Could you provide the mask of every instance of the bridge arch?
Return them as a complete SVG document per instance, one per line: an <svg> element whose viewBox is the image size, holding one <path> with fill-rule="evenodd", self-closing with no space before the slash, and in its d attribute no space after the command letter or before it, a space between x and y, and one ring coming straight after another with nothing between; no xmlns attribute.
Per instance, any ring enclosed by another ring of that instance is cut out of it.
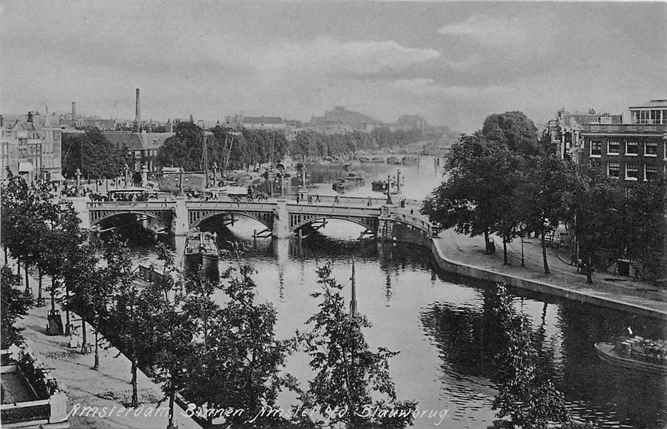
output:
<svg viewBox="0 0 667 429"><path fill-rule="evenodd" d="M273 223L272 213L258 212L230 211L224 210L226 211L218 211L211 213L207 213L200 216L195 216L195 218L191 215L191 221L189 225L190 230L197 228L205 221L218 216L229 216L227 215L245 217L257 221L263 225L268 229L272 229Z"/></svg>
<svg viewBox="0 0 667 429"><path fill-rule="evenodd" d="M317 222L331 220L338 220L356 224L366 229L370 229L374 232L376 231L378 222L377 218L368 218L333 215L318 214L316 215L303 215L295 214L290 216L290 229L295 232L306 226Z"/></svg>
<svg viewBox="0 0 667 429"><path fill-rule="evenodd" d="M130 215L147 216L155 220L160 220L160 215L156 213L141 211L113 211L113 212L101 214L97 216L94 216L90 223L91 226L97 225L104 221L112 218L118 216L126 215Z"/></svg>

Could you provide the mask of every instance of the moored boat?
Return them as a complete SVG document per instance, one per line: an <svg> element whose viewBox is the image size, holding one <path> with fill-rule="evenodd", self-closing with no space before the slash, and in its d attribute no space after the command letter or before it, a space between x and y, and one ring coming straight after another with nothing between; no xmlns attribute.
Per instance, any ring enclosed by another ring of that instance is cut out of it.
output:
<svg viewBox="0 0 667 429"><path fill-rule="evenodd" d="M667 374L667 342L660 340L655 340L645 339L636 335L635 337L626 337L613 343L603 342L596 343L594 346L598 355L602 360L614 365L628 369L645 372L660 374Z"/></svg>
<svg viewBox="0 0 667 429"><path fill-rule="evenodd" d="M186 272L195 272L199 270L208 278L217 281L219 278L219 271L218 267L219 257L219 251L217 246L215 233L195 231L189 234L186 239L184 257L185 268Z"/></svg>

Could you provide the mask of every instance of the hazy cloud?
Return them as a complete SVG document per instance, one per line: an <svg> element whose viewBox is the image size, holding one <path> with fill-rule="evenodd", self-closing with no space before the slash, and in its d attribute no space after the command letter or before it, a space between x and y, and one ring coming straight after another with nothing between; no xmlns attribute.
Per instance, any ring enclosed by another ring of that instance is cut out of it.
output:
<svg viewBox="0 0 667 429"><path fill-rule="evenodd" d="M571 110L593 108L619 113L628 105L667 95L666 4L526 3L430 3L218 1L145 0L138 1L5 0L0 7L0 41L4 58L0 66L1 109L6 112L20 112L49 105L50 110L67 110L71 100L78 101L81 113L132 117L134 87L142 87L144 115L160 119L193 116L213 120L241 111L250 114L272 114L306 120L335 105L344 105L390 122L403 113L420 113L430 121L469 131L480 126L486 114L519 108L540 123L564 106Z"/></svg>
<svg viewBox="0 0 667 429"><path fill-rule="evenodd" d="M461 22L446 24L438 29L438 33L444 35L469 37L483 44L494 45L522 45L527 41L528 35L517 16L507 16L493 17L485 15L473 15Z"/></svg>

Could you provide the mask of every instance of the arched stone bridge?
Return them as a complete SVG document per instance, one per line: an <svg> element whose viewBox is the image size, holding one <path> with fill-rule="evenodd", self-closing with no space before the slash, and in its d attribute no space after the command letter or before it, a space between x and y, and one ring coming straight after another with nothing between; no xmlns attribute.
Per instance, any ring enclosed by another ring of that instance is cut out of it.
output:
<svg viewBox="0 0 667 429"><path fill-rule="evenodd" d="M397 232L407 230L424 238L432 237L432 226L424 219L394 205L388 205L385 198L311 196L303 201L272 200L258 201L206 200L188 200L184 198L169 200L88 202L87 206L89 223L91 227L113 216L124 214L142 215L157 220L169 226L173 234L182 235L197 227L205 220L215 216L244 216L252 218L262 223L273 236L283 238L299 232L302 228L327 220L335 219L349 221L365 227L367 232L383 239L396 239Z"/></svg>

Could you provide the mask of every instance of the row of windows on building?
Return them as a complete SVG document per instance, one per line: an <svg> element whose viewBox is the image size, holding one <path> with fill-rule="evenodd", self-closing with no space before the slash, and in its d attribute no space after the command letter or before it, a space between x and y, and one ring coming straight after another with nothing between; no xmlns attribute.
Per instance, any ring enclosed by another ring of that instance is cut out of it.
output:
<svg viewBox="0 0 667 429"><path fill-rule="evenodd" d="M655 181L659 179L659 167L655 165L632 163L626 163L622 168L622 164L618 162L608 162L606 165L606 173L609 178L624 179L628 181L637 181L641 180L646 181ZM667 171L662 173L667 176ZM667 167L663 167L666 171Z"/></svg>
<svg viewBox="0 0 667 429"><path fill-rule="evenodd" d="M635 110L631 111L632 118L632 122L638 124L662 124L667 123L667 110L652 109L650 110Z"/></svg>
<svg viewBox="0 0 667 429"><path fill-rule="evenodd" d="M658 157L659 146L657 142L646 142L644 143L636 141L612 141L607 142L606 155L614 155L637 156L643 153L643 156L648 157ZM605 142L593 140L590 145L590 157L600 157L603 153ZM643 144L643 152L640 150ZM667 152L663 155L667 158ZM623 146L625 150L622 152Z"/></svg>

